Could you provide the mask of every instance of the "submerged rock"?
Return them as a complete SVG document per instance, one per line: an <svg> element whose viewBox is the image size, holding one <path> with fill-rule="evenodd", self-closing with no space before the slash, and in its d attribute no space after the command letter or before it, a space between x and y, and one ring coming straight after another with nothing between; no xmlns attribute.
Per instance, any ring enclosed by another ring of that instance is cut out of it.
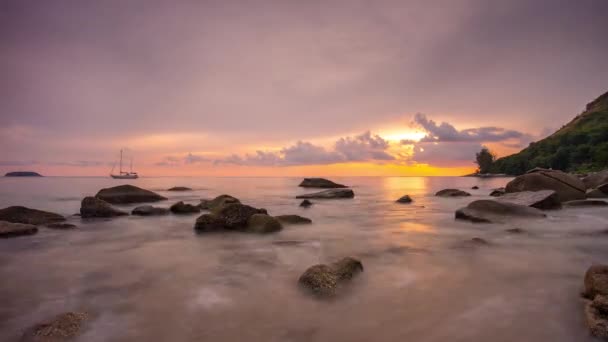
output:
<svg viewBox="0 0 608 342"><path fill-rule="evenodd" d="M395 202L405 204L412 203L412 200L410 196L409 195L405 195L401 197Z"/></svg>
<svg viewBox="0 0 608 342"><path fill-rule="evenodd" d="M306 199L302 201L299 206L302 207L307 208L313 205L314 204L310 201Z"/></svg>
<svg viewBox="0 0 608 342"><path fill-rule="evenodd" d="M505 193L505 188L495 188L497 189L493 189L493 191L488 195L494 197L498 197L503 196L506 192Z"/></svg>
<svg viewBox="0 0 608 342"><path fill-rule="evenodd" d="M462 197L471 196L469 193L458 189L445 189L438 191L435 195L435 196L444 197Z"/></svg>
<svg viewBox="0 0 608 342"><path fill-rule="evenodd" d="M177 186L175 187L170 188L166 191L192 191L192 189L187 187L179 186Z"/></svg>
<svg viewBox="0 0 608 342"><path fill-rule="evenodd" d="M586 188L582 181L576 177L557 170L538 169L517 177L508 183L505 188L507 193L526 191L553 190L556 192L558 197L561 202L586 198L585 197Z"/></svg>
<svg viewBox="0 0 608 342"><path fill-rule="evenodd" d="M299 185L300 187L319 188L346 188L347 186L340 184L334 182L327 179L321 178L305 178Z"/></svg>
<svg viewBox="0 0 608 342"><path fill-rule="evenodd" d="M187 204L182 201L181 201L174 204L170 207L170 211L175 214L186 214L199 213L201 210L199 206L195 206L190 204Z"/></svg>
<svg viewBox="0 0 608 342"><path fill-rule="evenodd" d="M296 196L297 199L331 199L350 198L354 198L355 194L351 189L329 189L320 192L300 195Z"/></svg>
<svg viewBox="0 0 608 342"><path fill-rule="evenodd" d="M5 177L42 177L42 175L36 172L30 171L12 171L14 172L9 172L5 174Z"/></svg>
<svg viewBox="0 0 608 342"><path fill-rule="evenodd" d="M254 214L248 219L247 228L247 232L260 233L270 233L279 231L283 228L280 222L275 218L266 214Z"/></svg>
<svg viewBox="0 0 608 342"><path fill-rule="evenodd" d="M539 191L525 191L513 193L508 193L500 197L497 201L501 201L527 206L543 210L556 209L561 208L561 203L555 191L551 190L541 190Z"/></svg>
<svg viewBox="0 0 608 342"><path fill-rule="evenodd" d="M278 215L280 216L275 216L276 219L283 224L311 224L313 220L297 215Z"/></svg>
<svg viewBox="0 0 608 342"><path fill-rule="evenodd" d="M103 189L98 192L95 197L112 204L125 204L145 202L154 202L168 199L151 191L127 184Z"/></svg>
<svg viewBox="0 0 608 342"><path fill-rule="evenodd" d="M75 225L70 223L65 223L61 222L59 223L53 223L45 225L47 228L61 230L67 230L79 228Z"/></svg>
<svg viewBox="0 0 608 342"><path fill-rule="evenodd" d="M471 189L473 190L477 190L480 188L477 186L472 186Z"/></svg>
<svg viewBox="0 0 608 342"><path fill-rule="evenodd" d="M229 195L224 194L219 196L218 196L213 199L210 200L206 199L201 200L199 207L204 210L213 210L228 204L235 203L241 203L240 200L234 197Z"/></svg>
<svg viewBox="0 0 608 342"><path fill-rule="evenodd" d="M81 333L82 326L88 318L87 313L73 312L66 312L55 317L50 321L35 325L26 331L20 340L22 342L59 342L71 340Z"/></svg>
<svg viewBox="0 0 608 342"><path fill-rule="evenodd" d="M359 260L349 257L347 257L329 265L321 264L310 267L301 275L298 281L301 286L319 297L331 297L335 296L344 283L350 280L359 273L363 271L363 265Z"/></svg>
<svg viewBox="0 0 608 342"><path fill-rule="evenodd" d="M543 212L538 209L522 205L512 203L493 200L478 200L470 203L467 207L459 209L455 212L455 218L457 219L466 220L477 223L503 222L511 218L541 218L546 216Z"/></svg>
<svg viewBox="0 0 608 342"><path fill-rule="evenodd" d="M511 229L506 229L505 231L512 234L520 234L525 233L525 230L524 230L520 228L509 228Z"/></svg>
<svg viewBox="0 0 608 342"><path fill-rule="evenodd" d="M9 222L5 221L0 221L0 238L8 238L21 236L28 235L32 235L37 233L38 229L35 225Z"/></svg>
<svg viewBox="0 0 608 342"><path fill-rule="evenodd" d="M55 213L19 206L12 206L0 210L0 220L16 223L39 225L57 222L65 221L65 217Z"/></svg>
<svg viewBox="0 0 608 342"><path fill-rule="evenodd" d="M601 200L586 199L584 200L576 200L565 202L564 205L570 207L589 207L608 206L608 202Z"/></svg>
<svg viewBox="0 0 608 342"><path fill-rule="evenodd" d="M585 274L584 281L584 289L583 296L589 299L594 299L597 294L607 296L608 294L608 265L603 265L597 264L589 267Z"/></svg>
<svg viewBox="0 0 608 342"><path fill-rule="evenodd" d="M96 197L88 196L83 199L81 203L80 213L82 218L91 218L95 217L104 218L128 215L128 213L122 211L114 208L112 205Z"/></svg>
<svg viewBox="0 0 608 342"><path fill-rule="evenodd" d="M144 206L139 206L133 209L131 213L132 215L143 216L156 216L165 215L169 214L170 210L166 208L156 207L149 205L142 205Z"/></svg>

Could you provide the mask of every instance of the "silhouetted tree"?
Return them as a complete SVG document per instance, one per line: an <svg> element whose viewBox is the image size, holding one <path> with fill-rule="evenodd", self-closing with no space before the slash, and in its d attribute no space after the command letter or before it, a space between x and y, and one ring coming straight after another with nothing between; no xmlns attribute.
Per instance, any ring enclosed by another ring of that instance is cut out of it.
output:
<svg viewBox="0 0 608 342"><path fill-rule="evenodd" d="M476 153L476 163L478 164L479 168L478 172L483 174L489 172L491 167L494 162L495 158L494 154L491 153L488 148L484 147L483 147L480 152Z"/></svg>

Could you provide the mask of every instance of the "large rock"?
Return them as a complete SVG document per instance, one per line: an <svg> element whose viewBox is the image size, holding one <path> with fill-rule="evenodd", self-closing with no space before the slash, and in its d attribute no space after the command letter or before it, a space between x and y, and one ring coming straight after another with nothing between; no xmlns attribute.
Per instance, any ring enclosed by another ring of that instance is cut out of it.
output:
<svg viewBox="0 0 608 342"><path fill-rule="evenodd" d="M166 208L156 207L149 205L142 205L144 206L139 206L133 209L131 213L132 215L143 216L156 216L165 215L169 214L170 210Z"/></svg>
<svg viewBox="0 0 608 342"><path fill-rule="evenodd" d="M327 179L321 178L305 178L299 185L300 187L315 188L346 188L347 186L340 184L334 182Z"/></svg>
<svg viewBox="0 0 608 342"><path fill-rule="evenodd" d="M583 296L589 299L594 299L596 295L608 296L608 265L598 265L592 265L586 272L584 279L584 289Z"/></svg>
<svg viewBox="0 0 608 342"><path fill-rule="evenodd" d="M603 207L608 206L608 202L601 200L586 199L584 200L577 200L565 202L564 205L570 207Z"/></svg>
<svg viewBox="0 0 608 342"><path fill-rule="evenodd" d="M401 197L395 202L399 203L406 204L412 203L412 200L410 196L409 195L405 195Z"/></svg>
<svg viewBox="0 0 608 342"><path fill-rule="evenodd" d="M166 191L178 191L176 192L183 191L192 191L192 189L187 187L179 186L174 187L170 188Z"/></svg>
<svg viewBox="0 0 608 342"><path fill-rule="evenodd" d="M154 202L168 199L149 190L147 190L131 185L122 185L103 189L94 196L111 204L124 204L146 202Z"/></svg>
<svg viewBox="0 0 608 342"><path fill-rule="evenodd" d="M553 190L556 192L558 197L561 202L585 198L586 187L578 178L560 171L552 170L539 169L517 177L508 183L505 188L507 193L526 191Z"/></svg>
<svg viewBox="0 0 608 342"><path fill-rule="evenodd" d="M466 207L456 210L455 218L479 223L500 222L504 222L510 219L517 218L541 218L546 216L543 212L538 209L522 205L507 202L492 200L479 200L472 202Z"/></svg>
<svg viewBox="0 0 608 342"><path fill-rule="evenodd" d="M199 206L195 206L190 204L187 204L182 201L181 201L174 204L170 207L170 211L175 214L187 214L198 213L202 210Z"/></svg>
<svg viewBox="0 0 608 342"><path fill-rule="evenodd" d="M114 208L112 205L96 197L88 196L83 199L81 203L80 213L82 218L89 218L98 217L103 218L119 216L128 215L128 213L122 211Z"/></svg>
<svg viewBox="0 0 608 342"><path fill-rule="evenodd" d="M255 214L268 214L265 209L260 209L239 203L231 203L220 207L213 210L213 214L223 220L226 228L229 229L245 229L247 225L249 218Z"/></svg>
<svg viewBox="0 0 608 342"><path fill-rule="evenodd" d="M603 184L607 184L608 182L608 170L605 170L591 174L586 177L585 176L582 180L587 189L591 189L596 188Z"/></svg>
<svg viewBox="0 0 608 342"><path fill-rule="evenodd" d="M275 216L276 219L283 224L311 224L313 220L297 215L278 215L280 216Z"/></svg>
<svg viewBox="0 0 608 342"><path fill-rule="evenodd" d="M348 257L329 265L321 264L310 267L301 275L298 282L304 288L310 291L314 294L321 297L330 297L335 296L344 283L350 280L359 273L363 271L363 265L359 260Z"/></svg>
<svg viewBox="0 0 608 342"><path fill-rule="evenodd" d="M31 209L23 206L12 206L0 210L0 220L16 223L39 225L47 224L49 223L65 221L65 217L58 214L35 209Z"/></svg>
<svg viewBox="0 0 608 342"><path fill-rule="evenodd" d="M586 197L589 198L608 198L608 192L605 192L599 189L588 189L586 193Z"/></svg>
<svg viewBox="0 0 608 342"><path fill-rule="evenodd" d="M330 189L319 192L314 193L299 195L295 197L298 199L331 199L350 198L354 198L354 192L350 189Z"/></svg>
<svg viewBox="0 0 608 342"><path fill-rule="evenodd" d="M551 190L542 190L538 191L525 191L513 193L508 193L497 199L499 201L512 203L532 207L543 210L556 209L561 208L561 203L555 191Z"/></svg>
<svg viewBox="0 0 608 342"><path fill-rule="evenodd" d="M8 238L35 234L38 232L38 228L34 225L28 224L16 223L4 221L0 221L0 238Z"/></svg>
<svg viewBox="0 0 608 342"><path fill-rule="evenodd" d="M210 200L206 199L201 200L199 207L204 210L213 210L228 204L237 203L241 203L240 200L234 197L229 195L224 194L219 196L218 196L213 199Z"/></svg>
<svg viewBox="0 0 608 342"><path fill-rule="evenodd" d="M471 196L469 193L458 189L445 189L438 191L435 195L435 196L444 197L462 197Z"/></svg>
<svg viewBox="0 0 608 342"><path fill-rule="evenodd" d="M266 214L254 214L248 219L246 231L254 233L270 233L279 231L283 228L280 222L275 218Z"/></svg>
<svg viewBox="0 0 608 342"><path fill-rule="evenodd" d="M26 330L21 339L19 340L22 342L59 342L72 340L82 332L82 326L88 318L87 313L72 312L68 312L59 315L46 322L38 324Z"/></svg>
<svg viewBox="0 0 608 342"><path fill-rule="evenodd" d="M314 204L310 201L306 199L302 201L299 206L302 207L307 208L313 205Z"/></svg>
<svg viewBox="0 0 608 342"><path fill-rule="evenodd" d="M221 231L225 230L225 221L221 218L216 215L212 214L204 214L197 218L194 227L195 231L200 233L207 232L214 232Z"/></svg>

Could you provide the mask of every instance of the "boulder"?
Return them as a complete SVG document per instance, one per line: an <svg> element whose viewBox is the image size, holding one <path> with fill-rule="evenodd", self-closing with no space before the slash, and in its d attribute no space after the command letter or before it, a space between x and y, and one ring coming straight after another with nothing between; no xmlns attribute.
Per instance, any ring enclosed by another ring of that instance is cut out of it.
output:
<svg viewBox="0 0 608 342"><path fill-rule="evenodd" d="M350 198L354 198L354 192L350 189L329 189L320 192L300 195L296 196L297 199L331 199Z"/></svg>
<svg viewBox="0 0 608 342"><path fill-rule="evenodd" d="M112 205L96 197L88 196L83 199L81 203L80 213L82 218L89 218L98 217L103 218L119 216L128 215L128 213L122 211L114 208Z"/></svg>
<svg viewBox="0 0 608 342"><path fill-rule="evenodd" d="M0 238L8 238L21 236L28 235L32 235L37 233L38 229L35 225L19 223L15 223L6 221L0 221Z"/></svg>
<svg viewBox="0 0 608 342"><path fill-rule="evenodd" d="M410 196L409 195L405 195L401 197L395 202L399 203L406 204L412 203L412 200Z"/></svg>
<svg viewBox="0 0 608 342"><path fill-rule="evenodd" d="M245 229L247 225L249 219L252 215L257 214L268 214L265 209L259 209L246 205L239 203L230 203L215 209L212 213L224 221L225 227L228 229Z"/></svg>
<svg viewBox="0 0 608 342"><path fill-rule="evenodd" d="M51 223L65 221L65 217L55 213L19 206L12 206L0 210L0 220L9 222L18 223L38 225Z"/></svg>
<svg viewBox="0 0 608 342"><path fill-rule="evenodd" d="M22 342L59 342L72 340L81 333L83 325L88 318L87 313L73 312L66 312L55 317L47 322L41 323L27 329L20 340Z"/></svg>
<svg viewBox="0 0 608 342"><path fill-rule="evenodd" d="M494 197L498 197L503 196L506 192L505 193L505 188L495 188L497 189L493 189L493 191L488 195Z"/></svg>
<svg viewBox="0 0 608 342"><path fill-rule="evenodd" d="M95 197L112 204L125 204L145 202L154 202L163 200L167 200L167 198L148 190L143 189L132 185L122 185L103 189L98 192Z"/></svg>
<svg viewBox="0 0 608 342"><path fill-rule="evenodd" d="M314 204L310 201L306 199L302 201L299 206L302 207L307 208L313 205Z"/></svg>
<svg viewBox="0 0 608 342"><path fill-rule="evenodd" d="M589 268L586 272L584 279L584 289L583 296L589 299L593 300L597 294L601 295L606 296L608 295L608 265L601 265L597 264L589 267Z"/></svg>
<svg viewBox="0 0 608 342"><path fill-rule="evenodd" d="M225 229L225 221L216 215L212 214L204 214L197 218L194 227L195 231L200 233L205 232L212 232L221 231Z"/></svg>
<svg viewBox="0 0 608 342"><path fill-rule="evenodd" d="M204 210L212 210L225 205L233 203L241 203L240 200L232 196L224 194L216 197L215 198L210 200L206 199L201 200L199 207Z"/></svg>
<svg viewBox="0 0 608 342"><path fill-rule="evenodd" d="M175 214L186 214L199 213L201 210L199 206L195 206L190 204L187 204L182 201L181 201L174 204L170 207L170 211Z"/></svg>
<svg viewBox="0 0 608 342"><path fill-rule="evenodd" d="M603 191L599 189L588 189L586 193L586 197L589 198L608 198L608 191L606 192ZM607 185L608 185L608 184L604 184Z"/></svg>
<svg viewBox="0 0 608 342"><path fill-rule="evenodd" d="M255 233L270 233L279 231L283 228L280 222L275 218L266 214L254 214L248 219L247 226L247 231Z"/></svg>
<svg viewBox="0 0 608 342"><path fill-rule="evenodd" d="M561 202L585 198L586 187L578 178L560 171L540 169L517 177L508 183L505 189L507 193L526 191L553 190L556 192L558 197Z"/></svg>
<svg viewBox="0 0 608 342"><path fill-rule="evenodd" d="M307 269L300 277L298 281L300 285L307 290L320 297L332 297L336 295L343 284L350 280L364 270L362 264L359 260L348 257L329 265L321 264L315 265Z"/></svg>
<svg viewBox="0 0 608 342"><path fill-rule="evenodd" d="M311 224L313 220L297 215L279 215L274 217L281 223L284 224Z"/></svg>
<svg viewBox="0 0 608 342"><path fill-rule="evenodd" d="M555 191L551 190L542 190L538 191L525 191L513 193L508 193L497 199L497 201L506 202L532 207L543 210L556 209L561 208L561 203Z"/></svg>
<svg viewBox="0 0 608 342"><path fill-rule="evenodd" d="M473 190L477 190L480 188L478 186L474 186L470 188Z"/></svg>
<svg viewBox="0 0 608 342"><path fill-rule="evenodd" d="M570 207L601 207L608 206L608 202L602 200L586 199L584 200L576 200L565 202L564 205Z"/></svg>
<svg viewBox="0 0 608 342"><path fill-rule="evenodd" d="M60 222L59 223L55 223L47 224L46 227L51 229L62 230L67 230L79 228L76 225L68 223Z"/></svg>
<svg viewBox="0 0 608 342"><path fill-rule="evenodd" d="M472 202L466 207L457 210L455 214L456 219L466 220L477 223L503 222L509 219L518 218L541 218L546 216L543 212L538 209L522 205L507 202L492 200L479 200Z"/></svg>
<svg viewBox="0 0 608 342"><path fill-rule="evenodd" d="M156 216L165 215L169 214L170 210L166 208L156 207L149 205L142 205L144 206L139 206L133 209L131 213L132 215L143 216Z"/></svg>
<svg viewBox="0 0 608 342"><path fill-rule="evenodd" d="M179 186L175 186L177 187L173 187L166 190L168 191L192 191L192 189L187 187Z"/></svg>
<svg viewBox="0 0 608 342"><path fill-rule="evenodd" d="M313 188L346 188L347 186L340 184L334 182L323 178L305 178L299 185L300 187Z"/></svg>
<svg viewBox="0 0 608 342"><path fill-rule="evenodd" d="M603 184L607 184L608 182L608 170L604 170L599 172L593 173L583 178L582 181L586 188L589 189L596 188L601 185Z"/></svg>
<svg viewBox="0 0 608 342"><path fill-rule="evenodd" d="M460 197L471 196L470 194L464 191L456 189L445 189L438 191L435 195L435 196L444 197Z"/></svg>

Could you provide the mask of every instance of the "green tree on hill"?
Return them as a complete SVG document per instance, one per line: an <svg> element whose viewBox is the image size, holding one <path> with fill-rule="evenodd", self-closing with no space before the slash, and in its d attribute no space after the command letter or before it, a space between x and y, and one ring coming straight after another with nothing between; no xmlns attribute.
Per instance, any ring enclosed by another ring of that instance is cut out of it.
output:
<svg viewBox="0 0 608 342"><path fill-rule="evenodd" d="M480 152L476 153L476 162L479 166L478 173L485 174L485 173L489 173L493 164L495 159L495 155L491 153L489 149L487 147L483 147Z"/></svg>

